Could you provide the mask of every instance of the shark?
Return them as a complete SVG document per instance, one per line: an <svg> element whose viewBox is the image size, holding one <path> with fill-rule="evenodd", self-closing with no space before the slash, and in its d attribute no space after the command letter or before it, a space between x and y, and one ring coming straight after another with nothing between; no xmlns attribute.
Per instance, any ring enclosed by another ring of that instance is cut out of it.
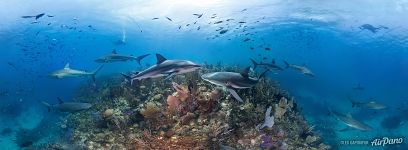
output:
<svg viewBox="0 0 408 150"><path fill-rule="evenodd" d="M142 71L136 73L126 77L130 80L132 85L134 80L139 80L155 78L162 77L166 77L165 80L169 79L173 76L175 75L182 74L195 71L196 70L201 68L201 65L199 65L191 61L185 60L169 60L164 57L160 54L156 54L157 62L156 64Z"/></svg>
<svg viewBox="0 0 408 150"><path fill-rule="evenodd" d="M137 57L130 55L124 55L118 54L116 50L113 50L112 53L105 56L103 56L95 60L95 62L100 63L105 63L118 62L131 61L135 60L140 66L141 60L150 55L151 54L145 54Z"/></svg>
<svg viewBox="0 0 408 150"><path fill-rule="evenodd" d="M387 29L389 28L384 26L374 27L373 25L369 24L364 24L359 27L361 30L368 30L372 32L373 33L375 33L379 30L383 29Z"/></svg>
<svg viewBox="0 0 408 150"><path fill-rule="evenodd" d="M298 65L290 64L286 61L284 59L284 62L286 66L286 68L291 68L297 71L298 71L303 74L308 76L313 77L315 76L313 72L308 68L306 66L302 66Z"/></svg>
<svg viewBox="0 0 408 150"><path fill-rule="evenodd" d="M378 110L387 109L387 106L383 104L379 103L375 101L364 102L360 102L355 100L350 97L348 97L348 98L352 104L352 107L355 108L355 107L364 108Z"/></svg>
<svg viewBox="0 0 408 150"><path fill-rule="evenodd" d="M203 74L201 77L204 80L218 86L225 87L230 93L234 98L240 102L243 102L242 98L238 95L234 89L245 89L250 88L256 85L262 77L266 74L267 70L261 74L258 78L254 78L250 77L249 76L250 67L246 67L242 72L243 73L231 72L215 72Z"/></svg>
<svg viewBox="0 0 408 150"><path fill-rule="evenodd" d="M203 13L199 14L192 14L196 16L198 17L196 18L201 18L203 15Z"/></svg>
<svg viewBox="0 0 408 150"><path fill-rule="evenodd" d="M269 69L272 70L276 70L281 71L285 70L283 68L277 65L276 64L274 60L273 59L271 63L264 63L262 62L258 63L253 59L252 58L250 59L254 66L254 70L255 68L256 70L257 66L264 66Z"/></svg>
<svg viewBox="0 0 408 150"><path fill-rule="evenodd" d="M95 80L95 75L100 71L103 66L104 65L102 65L96 69L96 70L92 72L88 72L79 70L71 69L69 63L67 63L64 67L64 68L53 72L53 73L50 74L50 76L58 78L58 79L70 77L78 77L91 76L93 80L94 82Z"/></svg>
<svg viewBox="0 0 408 150"><path fill-rule="evenodd" d="M45 15L45 13L42 13L37 15L31 16L20 16L23 18L35 18L35 20L37 20Z"/></svg>
<svg viewBox="0 0 408 150"><path fill-rule="evenodd" d="M349 114L346 115L335 111L330 111L337 119L346 125L351 128L357 129L363 131L369 131L373 130L373 128L363 122L360 121L355 119ZM343 130L345 130L344 128Z"/></svg>
<svg viewBox="0 0 408 150"><path fill-rule="evenodd" d="M57 98L59 102L58 104L54 104L52 105L44 101L41 101L41 103L45 105L48 109L49 113L52 109L62 112L71 112L69 113L77 112L83 110L89 109L93 105L89 103L73 102L64 102L62 99L58 98Z"/></svg>
<svg viewBox="0 0 408 150"><path fill-rule="evenodd" d="M361 84L356 85L358 86L351 88L354 90L358 90L363 91L365 89L362 85L361 87Z"/></svg>

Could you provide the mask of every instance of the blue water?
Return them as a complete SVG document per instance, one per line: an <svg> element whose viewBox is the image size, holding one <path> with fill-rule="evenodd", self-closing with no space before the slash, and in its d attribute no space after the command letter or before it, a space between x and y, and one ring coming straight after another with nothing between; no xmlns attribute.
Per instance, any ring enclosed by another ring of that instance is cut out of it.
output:
<svg viewBox="0 0 408 150"><path fill-rule="evenodd" d="M107 1L101 2L94 0L85 2L77 1L57 1L42 0L36 1L0 1L0 47L1 51L0 96L0 131L6 128L13 129L11 134L0 135L0 148L5 149L18 149L13 140L15 132L20 128L31 129L37 127L45 117L49 126L57 126L59 121L57 115L49 112L39 101L58 103L57 96L67 101L74 97L81 84L93 82L88 78L53 79L48 76L51 72L63 68L67 62L72 68L91 71L101 65L93 61L97 58L110 53L115 48L120 54L132 54L136 56L148 53L159 53L170 59L186 59L202 64L207 63L211 64L236 65L243 67L252 65L249 59L253 58L259 61L266 57L265 63L275 59L280 66L284 66L283 59L294 64L305 65L314 72L315 77L311 78L292 70L268 74L268 78L278 81L282 88L288 90L294 97L302 109L302 113L329 145L338 145L338 149L349 149L374 148L369 145L359 146L339 145L340 141L353 139L370 140L376 137L406 137L408 128L406 115L398 115L408 111L408 28L408 0L398 0L379 2L360 0L354 2L324 1L262 1L240 2L232 0L196 1L178 0L170 1ZM356 131L338 132L346 126L328 114L328 107L345 113L349 113L373 127L375 130L367 132ZM141 66L134 62L114 63L106 64L96 78L137 70L141 70L155 63L156 59L152 55L143 60ZM371 110L352 108L347 96L366 101L370 98L389 107L385 110ZM384 117L395 116L402 119L402 123L393 129L387 129L380 125ZM359 28L363 24L388 27L374 32ZM43 13L54 17L43 16L34 23L35 18L20 18L25 15L35 15ZM58 132L51 131L42 133L42 137L52 137ZM219 27L229 28L225 34L219 34ZM360 83L365 89L361 91L352 89ZM203 18L197 18L193 13L204 13ZM43 138L38 143L46 143L47 139ZM225 22L218 24L212 24L220 20ZM224 21L231 18L236 19L230 22ZM166 20L166 16L170 17L173 21ZM249 37L251 41L243 42ZM60 131L59 127L52 130ZM243 20L247 23L237 23ZM152 20L155 16L160 19ZM267 52L266 47L272 49ZM210 17L216 14L215 18Z"/></svg>

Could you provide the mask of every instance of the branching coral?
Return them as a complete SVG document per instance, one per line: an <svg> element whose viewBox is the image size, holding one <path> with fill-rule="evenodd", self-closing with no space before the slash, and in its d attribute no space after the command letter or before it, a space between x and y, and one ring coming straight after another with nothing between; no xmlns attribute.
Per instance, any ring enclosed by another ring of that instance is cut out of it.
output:
<svg viewBox="0 0 408 150"><path fill-rule="evenodd" d="M150 103L147 103L145 108L140 111L140 112L145 118L150 119L154 119L160 116L162 113L161 109L154 103L152 102L148 102Z"/></svg>

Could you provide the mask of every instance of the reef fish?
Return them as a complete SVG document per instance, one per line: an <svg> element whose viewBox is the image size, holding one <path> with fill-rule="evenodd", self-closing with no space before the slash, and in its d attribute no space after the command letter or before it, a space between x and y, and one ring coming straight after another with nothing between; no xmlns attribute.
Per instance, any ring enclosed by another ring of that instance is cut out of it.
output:
<svg viewBox="0 0 408 150"><path fill-rule="evenodd" d="M254 70L255 68L256 70L257 66L264 66L268 69L273 70L277 70L282 71L283 69L283 68L277 65L276 64L274 60L273 59L271 63L261 63L263 62L257 63L254 59L250 59L252 62L254 66Z"/></svg>
<svg viewBox="0 0 408 150"><path fill-rule="evenodd" d="M286 68L292 68L300 72L305 75L312 77L314 77L315 76L313 72L308 68L306 66L302 66L298 65L290 64L286 61L284 59L284 62L286 66Z"/></svg>
<svg viewBox="0 0 408 150"><path fill-rule="evenodd" d="M58 104L54 104L52 105L46 102L42 101L42 102L48 109L48 111L51 111L51 109L54 109L61 112L71 112L69 113L77 112L83 110L89 109L93 105L89 103L71 102L64 102L59 98L58 97L59 102Z"/></svg>
<svg viewBox="0 0 408 150"><path fill-rule="evenodd" d="M103 56L95 60L95 62L102 63L120 62L129 61L135 61L140 65L141 60L150 55L151 54L147 54L136 57L131 55L124 55L118 54L116 50L113 50L112 53L105 56Z"/></svg>
<svg viewBox="0 0 408 150"><path fill-rule="evenodd" d="M353 118L350 114L346 115L339 113L340 112L331 111L331 113L335 115L336 118L348 126L352 128L364 131L369 131L373 129L373 128L363 122L357 120Z"/></svg>
<svg viewBox="0 0 408 150"><path fill-rule="evenodd" d="M247 67L242 73L230 72L215 72L203 74L201 77L204 80L216 85L221 86L227 88L234 98L240 102L243 102L242 98L238 95L234 89L243 89L250 88L257 84L259 80L259 79L263 77L267 71L263 72L258 78L253 78L249 77L249 75L250 67Z"/></svg>
<svg viewBox="0 0 408 150"><path fill-rule="evenodd" d="M201 18L203 16L203 12L202 14L192 14L198 17L199 18Z"/></svg>
<svg viewBox="0 0 408 150"><path fill-rule="evenodd" d="M53 72L53 73L50 74L51 77L55 77L61 79L59 78L74 77L78 77L91 76L93 80L94 82L95 80L95 75L100 71L103 66L104 65L102 65L96 69L96 70L92 72L88 72L79 70L71 69L69 65L69 63L67 63L64 68Z"/></svg>
<svg viewBox="0 0 408 150"><path fill-rule="evenodd" d="M175 75L180 74L191 72L201 68L201 65L199 65L193 62L186 60L168 60L161 55L160 54L156 54L157 62L156 64L152 66L147 69L142 71L135 75L131 76L131 83L135 80L139 80L151 78L166 77L166 79L168 79Z"/></svg>
<svg viewBox="0 0 408 150"><path fill-rule="evenodd" d="M226 28L225 30L221 30L219 33L219 34L223 34L227 32L228 30Z"/></svg>
<svg viewBox="0 0 408 150"><path fill-rule="evenodd" d="M366 102L359 102L355 100L350 97L348 98L352 104L352 107L355 108L355 107L364 108L377 110L386 109L387 107L387 106L374 101Z"/></svg>

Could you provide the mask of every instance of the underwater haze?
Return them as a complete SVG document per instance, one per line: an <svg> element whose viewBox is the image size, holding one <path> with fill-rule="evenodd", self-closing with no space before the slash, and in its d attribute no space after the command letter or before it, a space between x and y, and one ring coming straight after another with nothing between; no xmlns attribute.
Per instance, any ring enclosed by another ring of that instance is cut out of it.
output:
<svg viewBox="0 0 408 150"><path fill-rule="evenodd" d="M35 0L2 0L0 4L0 112L0 149L198 149L353 149L407 149L408 123L408 0L358 0L352 1L330 0L253 0L249 1L227 0L86 0Z"/></svg>

